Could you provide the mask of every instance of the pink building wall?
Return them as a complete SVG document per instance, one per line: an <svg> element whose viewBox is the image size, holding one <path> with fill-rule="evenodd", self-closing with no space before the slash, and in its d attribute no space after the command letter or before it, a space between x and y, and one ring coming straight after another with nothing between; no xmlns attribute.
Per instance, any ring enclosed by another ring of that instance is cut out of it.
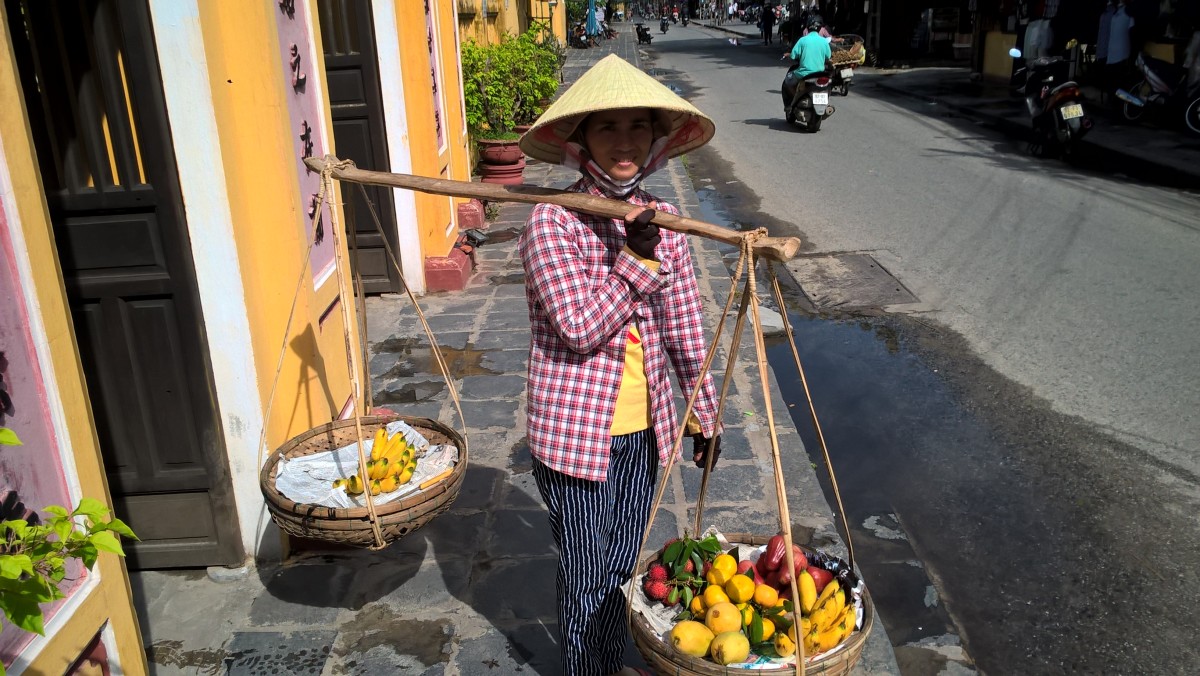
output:
<svg viewBox="0 0 1200 676"><path fill-rule="evenodd" d="M26 518L25 510L39 511L46 506L54 504L72 508L58 444L51 421L50 404L29 327L29 316L16 266L13 244L13 232L0 202L0 426L13 430L24 444L20 446L0 446L0 520ZM14 628L5 621L0 637L0 661L8 664L32 638L30 634ZM63 590L69 592L79 586L86 571L77 566L63 583ZM53 615L54 607L46 611L47 621Z"/></svg>

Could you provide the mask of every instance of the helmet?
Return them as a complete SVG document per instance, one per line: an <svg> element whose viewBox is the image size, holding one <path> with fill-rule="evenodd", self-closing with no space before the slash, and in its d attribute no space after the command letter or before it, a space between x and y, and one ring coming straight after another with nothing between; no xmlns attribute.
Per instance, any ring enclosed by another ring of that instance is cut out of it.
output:
<svg viewBox="0 0 1200 676"><path fill-rule="evenodd" d="M819 32L825 25L823 19L819 15L813 14L808 20L806 27L809 32Z"/></svg>

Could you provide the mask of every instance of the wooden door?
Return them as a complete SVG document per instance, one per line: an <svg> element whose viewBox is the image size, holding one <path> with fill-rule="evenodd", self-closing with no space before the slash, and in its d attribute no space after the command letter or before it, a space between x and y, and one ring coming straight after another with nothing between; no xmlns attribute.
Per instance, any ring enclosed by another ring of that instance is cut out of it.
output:
<svg viewBox="0 0 1200 676"><path fill-rule="evenodd" d="M340 158L353 160L359 168L390 171L370 0L318 0L319 19L331 107L335 148ZM346 208L347 233L357 251L351 250L352 266L360 273L365 293L402 292L398 273L387 257L384 244L361 191L356 184L342 184ZM384 231L397 256L397 231L394 206L389 189L370 185L366 191L378 214Z"/></svg>
<svg viewBox="0 0 1200 676"><path fill-rule="evenodd" d="M130 567L143 568L237 564L243 560L222 433L219 424L199 302L147 4L142 0L5 0L6 10L80 354L116 512L142 539L128 546Z"/></svg>

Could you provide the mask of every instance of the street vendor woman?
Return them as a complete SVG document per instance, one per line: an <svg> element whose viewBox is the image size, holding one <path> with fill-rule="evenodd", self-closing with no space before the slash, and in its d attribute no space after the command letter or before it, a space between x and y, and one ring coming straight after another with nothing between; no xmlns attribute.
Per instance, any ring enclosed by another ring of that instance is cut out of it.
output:
<svg viewBox="0 0 1200 676"><path fill-rule="evenodd" d="M678 427L667 364L672 366L686 398L697 385L701 388L688 426L694 463L703 467L711 445L714 465L720 451L716 392L710 375L699 377L706 349L702 326L702 308L687 237L649 223L656 210L678 215L678 209L641 189L643 179L674 157L706 144L716 131L711 120L686 101L620 57L610 55L583 74L537 121L519 142L523 152L534 158L579 169L582 176L568 190L625 201L630 207L624 219L600 218L545 203L536 205L519 240L532 330L527 393L527 433L537 483L548 510L551 533L560 551L557 591L563 672L571 676L639 673L622 663L628 635L622 586L632 573L647 523L659 466L667 462Z"/></svg>

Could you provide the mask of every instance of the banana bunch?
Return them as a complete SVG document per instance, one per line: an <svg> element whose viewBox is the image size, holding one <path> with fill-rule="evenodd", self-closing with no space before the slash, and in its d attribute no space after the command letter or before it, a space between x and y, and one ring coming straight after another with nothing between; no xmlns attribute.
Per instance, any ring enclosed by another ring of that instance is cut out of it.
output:
<svg viewBox="0 0 1200 676"><path fill-rule="evenodd" d="M801 602L806 612L801 624L806 654L813 654L828 651L842 642L854 631L857 616L854 605L847 602L847 592L842 590L837 580L832 580L825 587L819 596L805 594L804 585L801 585ZM812 599L811 606L808 599Z"/></svg>
<svg viewBox="0 0 1200 676"><path fill-rule="evenodd" d="M348 495L359 495L370 489L371 496L394 491L411 480L417 464L415 449L410 446L402 434L397 433L388 437L385 428L381 427L376 433L367 465L367 478L364 482L357 473L346 479L338 479L333 482L333 488L344 487Z"/></svg>

